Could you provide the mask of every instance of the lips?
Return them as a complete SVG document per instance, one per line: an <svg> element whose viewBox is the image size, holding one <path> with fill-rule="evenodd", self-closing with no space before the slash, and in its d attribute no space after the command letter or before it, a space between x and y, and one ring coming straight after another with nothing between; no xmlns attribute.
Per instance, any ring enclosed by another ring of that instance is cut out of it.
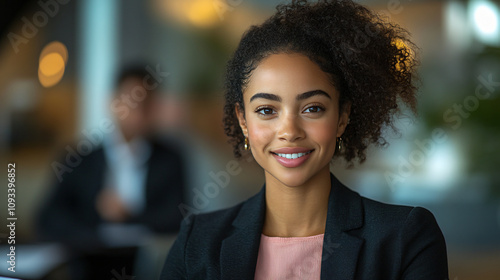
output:
<svg viewBox="0 0 500 280"><path fill-rule="evenodd" d="M287 148L282 148L271 151L274 158L283 166L289 168L299 167L301 165L310 157L310 154L315 150L306 148L298 147L285 147Z"/></svg>

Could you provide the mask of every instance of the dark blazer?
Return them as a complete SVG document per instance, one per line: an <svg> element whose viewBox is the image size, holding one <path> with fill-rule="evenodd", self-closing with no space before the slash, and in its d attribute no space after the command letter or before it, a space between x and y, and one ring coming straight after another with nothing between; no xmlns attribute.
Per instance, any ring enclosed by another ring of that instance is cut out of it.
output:
<svg viewBox="0 0 500 280"><path fill-rule="evenodd" d="M331 174L332 189L330 193L321 267L321 279L333 279L338 280L355 279L380 280L402 279L443 280L448 279L447 256L444 238L432 214L425 208L389 205L365 198L346 187ZM216 212L191 216L183 222L180 233L168 256L160 279L253 279L255 272L265 211L265 185L257 195L234 207Z"/></svg>
<svg viewBox="0 0 500 280"><path fill-rule="evenodd" d="M61 242L78 247L98 247L102 245L97 233L97 227L102 221L96 209L95 203L98 195L104 186L105 176L107 165L103 147L98 147L88 155L82 158L81 163L72 170L72 172L63 174L61 183L56 180L55 185L41 209L37 221L38 234L41 240ZM145 208L142 213L129 219L126 223L140 223L157 233L176 233L179 229L182 217L178 208L179 204L183 202L185 183L183 163L179 153L173 148L153 141L151 155L147 162L148 166L145 189L146 195Z"/></svg>

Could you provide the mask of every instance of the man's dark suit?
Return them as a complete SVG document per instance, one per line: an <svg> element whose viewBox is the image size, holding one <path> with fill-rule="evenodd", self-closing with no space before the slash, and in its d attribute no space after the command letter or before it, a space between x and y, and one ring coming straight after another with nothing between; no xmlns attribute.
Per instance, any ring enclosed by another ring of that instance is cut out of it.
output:
<svg viewBox="0 0 500 280"><path fill-rule="evenodd" d="M380 203L360 196L346 187L331 174L332 189L330 193L321 267L321 279L345 280L350 279L382 280L401 279L443 280L448 278L447 257L445 240L433 216L428 210L418 207L397 206ZM242 203L229 209L190 217L183 222L180 233L167 258L162 274L161 279L253 279L254 277L265 213L265 186L257 195Z"/></svg>
<svg viewBox="0 0 500 280"><path fill-rule="evenodd" d="M96 209L96 198L104 186L105 174L107 167L106 158L102 146L98 148L83 158L80 164L70 173L63 174L63 181L57 184L40 212L37 224L41 240L58 241L78 248L89 249L101 246L97 231L98 225L103 222ZM183 201L184 183L183 163L179 154L172 148L156 142L151 142L151 155L147 163L148 167L147 172L145 189L146 195L144 212L127 220L126 223L136 223L144 225L151 230L158 233L177 233L182 219L178 206Z"/></svg>

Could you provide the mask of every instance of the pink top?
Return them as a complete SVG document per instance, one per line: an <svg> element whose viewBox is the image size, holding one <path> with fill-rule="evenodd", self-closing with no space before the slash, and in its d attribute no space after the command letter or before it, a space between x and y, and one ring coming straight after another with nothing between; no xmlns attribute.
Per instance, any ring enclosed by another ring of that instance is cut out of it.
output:
<svg viewBox="0 0 500 280"><path fill-rule="evenodd" d="M324 234L305 237L270 237L262 234L260 243L255 276L255 280L266 279L293 279L320 279L321 269L322 250Z"/></svg>

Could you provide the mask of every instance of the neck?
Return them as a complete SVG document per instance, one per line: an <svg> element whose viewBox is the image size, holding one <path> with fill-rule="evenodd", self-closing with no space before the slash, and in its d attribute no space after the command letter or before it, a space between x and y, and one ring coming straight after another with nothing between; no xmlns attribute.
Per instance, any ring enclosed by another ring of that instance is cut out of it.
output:
<svg viewBox="0 0 500 280"><path fill-rule="evenodd" d="M263 230L263 234L270 236L293 237L297 237L310 236L324 233L325 229L328 206L328 201L331 187L329 167L328 164L325 168L301 186L286 186L271 175L266 172L266 212Z"/></svg>

